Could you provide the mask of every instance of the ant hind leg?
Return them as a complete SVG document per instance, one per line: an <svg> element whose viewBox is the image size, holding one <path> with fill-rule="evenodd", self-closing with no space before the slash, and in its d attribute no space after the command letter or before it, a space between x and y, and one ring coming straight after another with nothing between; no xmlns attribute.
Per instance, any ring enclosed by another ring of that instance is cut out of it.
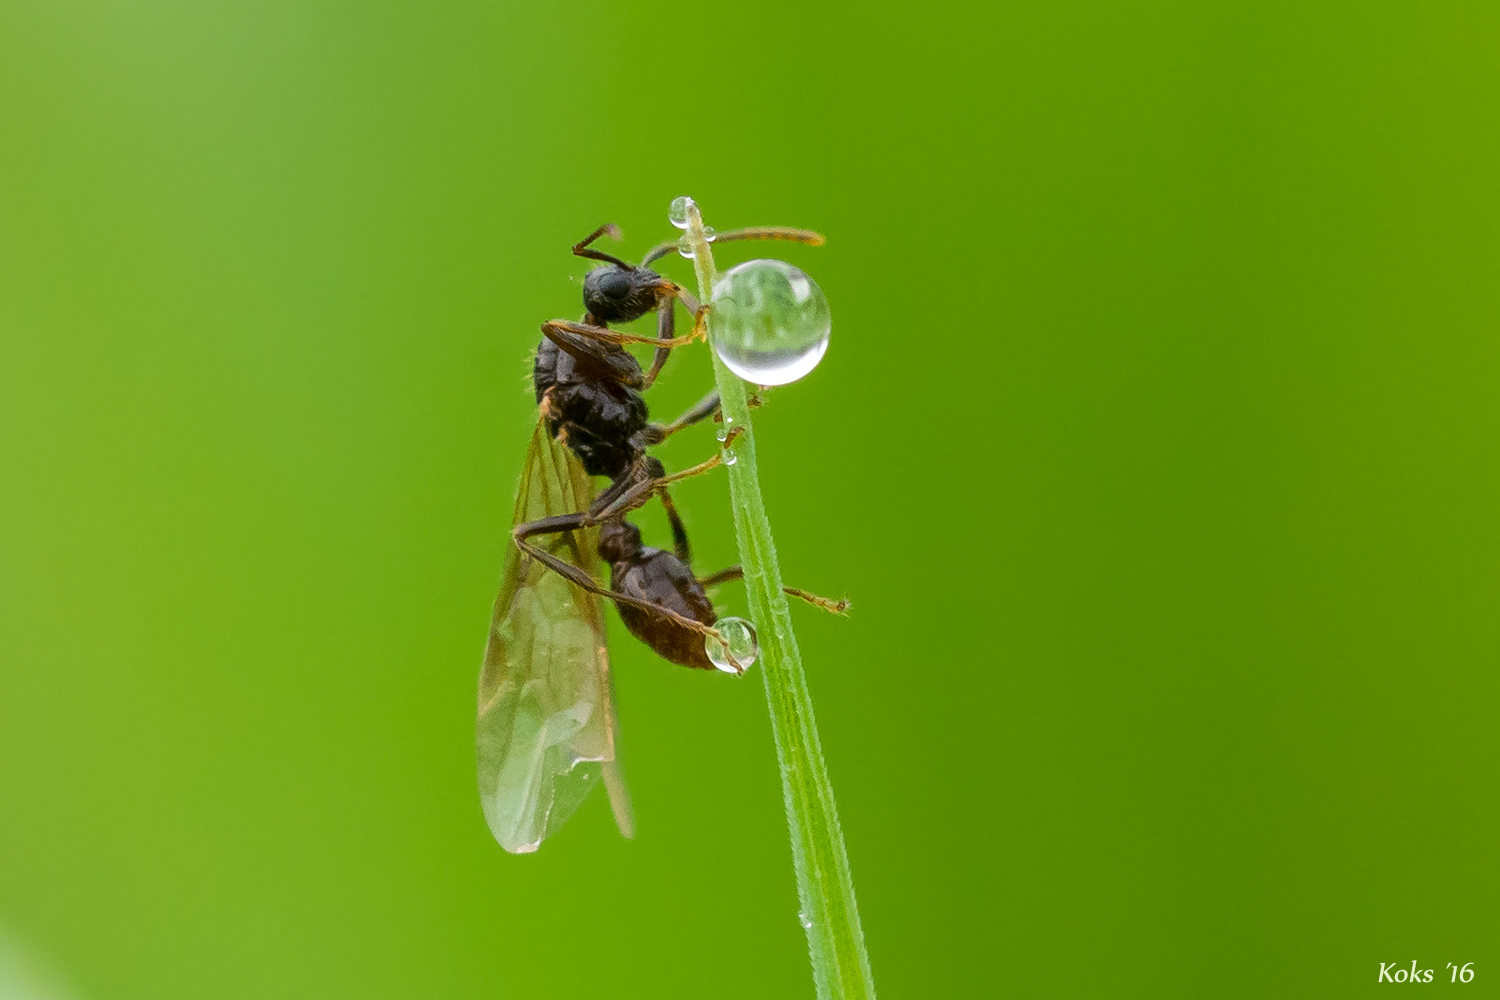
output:
<svg viewBox="0 0 1500 1000"><path fill-rule="evenodd" d="M796 597L830 613L844 615L852 605L848 599L832 600L795 588L783 587L783 592L790 596ZM743 578L745 572L741 566L736 565L698 580L699 584L706 588L720 583Z"/></svg>
<svg viewBox="0 0 1500 1000"><path fill-rule="evenodd" d="M660 605L614 591L602 585L581 568L547 551L529 540L536 536L581 530L598 523L599 519L589 513L551 517L517 526L512 532L513 541L525 555L560 575L585 592L620 603L628 604L670 619L679 625L706 636L718 634L712 627L688 618Z"/></svg>

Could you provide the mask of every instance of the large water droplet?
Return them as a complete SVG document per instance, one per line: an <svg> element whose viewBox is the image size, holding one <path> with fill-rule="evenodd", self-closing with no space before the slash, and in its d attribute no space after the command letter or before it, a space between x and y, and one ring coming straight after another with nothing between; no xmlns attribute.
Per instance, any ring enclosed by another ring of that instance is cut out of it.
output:
<svg viewBox="0 0 1500 1000"><path fill-rule="evenodd" d="M669 210L669 220L674 227L686 230L688 226L688 211L694 200L687 196L679 196L670 203Z"/></svg>
<svg viewBox="0 0 1500 1000"><path fill-rule="evenodd" d="M722 642L711 636L705 637L705 651L716 668L727 673L741 674L755 662L758 656L758 645L754 626L744 618L726 617L715 622L714 627L722 637Z"/></svg>
<svg viewBox="0 0 1500 1000"><path fill-rule="evenodd" d="M819 286L804 272L785 261L762 259L745 262L720 275L714 285L709 334L714 351L735 374L753 383L770 386L790 383L808 374L820 362L827 349L831 328L831 314L827 300Z"/></svg>

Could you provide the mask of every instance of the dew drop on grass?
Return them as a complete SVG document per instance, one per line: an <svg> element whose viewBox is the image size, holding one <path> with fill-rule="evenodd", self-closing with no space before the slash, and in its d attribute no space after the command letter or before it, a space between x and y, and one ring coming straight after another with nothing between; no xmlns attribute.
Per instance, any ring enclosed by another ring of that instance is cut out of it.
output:
<svg viewBox="0 0 1500 1000"><path fill-rule="evenodd" d="M759 259L742 263L719 276L714 285L709 336L714 351L732 372L750 382L766 386L787 384L805 376L817 366L827 350L831 329L831 315L828 301L816 282L797 267L780 260Z"/></svg>
<svg viewBox="0 0 1500 1000"><path fill-rule="evenodd" d="M685 230L688 226L688 211L694 200L687 196L679 196L670 203L669 210L669 221L674 227Z"/></svg>
<svg viewBox="0 0 1500 1000"><path fill-rule="evenodd" d="M754 627L747 620L737 617L725 617L715 622L714 627L723 638L723 643L711 636L705 637L705 651L716 668L727 673L741 674L755 662L758 656L758 645Z"/></svg>
<svg viewBox="0 0 1500 1000"><path fill-rule="evenodd" d="M689 236L685 235L677 239L677 248L680 256L690 260L694 258L694 245ZM712 227L704 226L705 241L712 243L716 237L716 232Z"/></svg>

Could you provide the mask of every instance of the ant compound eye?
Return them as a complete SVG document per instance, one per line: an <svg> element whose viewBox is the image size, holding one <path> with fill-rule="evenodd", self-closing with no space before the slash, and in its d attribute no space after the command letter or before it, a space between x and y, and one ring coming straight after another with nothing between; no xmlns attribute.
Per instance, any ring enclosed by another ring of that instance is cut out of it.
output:
<svg viewBox="0 0 1500 1000"><path fill-rule="evenodd" d="M766 386L783 385L804 377L818 365L827 350L831 329L831 312L825 295L813 279L791 264L778 260L759 259L745 262L720 275L714 284L709 338L714 351L732 372L750 382Z"/></svg>
<svg viewBox="0 0 1500 1000"><path fill-rule="evenodd" d="M611 265L601 269L602 273L598 283L599 290L605 295L614 298L621 298L626 296L630 293L632 285L629 275L618 267Z"/></svg>
<svg viewBox="0 0 1500 1000"><path fill-rule="evenodd" d="M617 314L621 304L631 297L633 285L631 272L612 263L588 271L584 278L583 295L586 306L593 312L602 313L601 318L612 320L620 318Z"/></svg>
<svg viewBox="0 0 1500 1000"><path fill-rule="evenodd" d="M714 628L722 639L710 635L705 638L705 650L710 660L718 670L738 675L744 673L758 658L758 640L752 624L743 618L725 617L715 622Z"/></svg>

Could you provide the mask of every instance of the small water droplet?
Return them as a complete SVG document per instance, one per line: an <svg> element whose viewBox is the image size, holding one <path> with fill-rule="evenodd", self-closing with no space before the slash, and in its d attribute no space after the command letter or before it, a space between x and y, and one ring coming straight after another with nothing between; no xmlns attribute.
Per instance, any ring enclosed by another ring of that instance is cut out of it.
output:
<svg viewBox="0 0 1500 1000"><path fill-rule="evenodd" d="M688 210L694 200L687 196L681 196L674 199L669 205L669 222L678 229L686 229L688 225Z"/></svg>
<svg viewBox="0 0 1500 1000"><path fill-rule="evenodd" d="M764 386L783 385L803 377L816 367L826 352L831 330L831 316L827 300L817 283L799 269L784 261L761 259L742 263L719 276L713 287L713 320L709 329L712 348L729 369L745 380Z"/></svg>
<svg viewBox="0 0 1500 1000"><path fill-rule="evenodd" d="M735 452L732 448L724 448L722 455L723 463L727 466L734 466L737 462L737 456Z"/></svg>
<svg viewBox="0 0 1500 1000"><path fill-rule="evenodd" d="M722 642L711 635L705 637L705 651L716 668L727 673L741 674L755 662L759 652L755 630L751 623L740 617L725 617L715 622L714 627L722 638Z"/></svg>
<svg viewBox="0 0 1500 1000"><path fill-rule="evenodd" d="M710 226L704 226L703 230L706 242L713 242L716 238L716 230Z"/></svg>
<svg viewBox="0 0 1500 1000"><path fill-rule="evenodd" d="M677 244L678 252L681 257L691 260L694 256L693 243L686 235L678 239Z"/></svg>
<svg viewBox="0 0 1500 1000"><path fill-rule="evenodd" d="M724 442L728 436L728 432L725 428L721 427L715 432L716 439L720 442Z"/></svg>
<svg viewBox="0 0 1500 1000"><path fill-rule="evenodd" d="M810 929L813 925L813 919L800 910L797 915L799 922L804 929Z"/></svg>

